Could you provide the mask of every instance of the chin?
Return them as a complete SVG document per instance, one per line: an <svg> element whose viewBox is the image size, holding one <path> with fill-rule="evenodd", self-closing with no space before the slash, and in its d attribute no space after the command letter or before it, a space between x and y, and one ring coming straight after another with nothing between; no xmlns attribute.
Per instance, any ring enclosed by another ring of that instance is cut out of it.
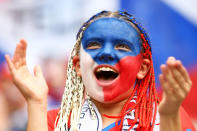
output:
<svg viewBox="0 0 197 131"><path fill-rule="evenodd" d="M114 98L114 96L109 97L111 96L108 97L111 98L107 100L101 99L99 99L103 96L98 97L94 97L97 95L90 95L90 97L94 100L92 101L97 102L105 104L112 104L119 103L125 101L126 102L129 98L130 97L133 90L134 89L131 89L126 92L117 96ZM99 96L98 94L97 96Z"/></svg>

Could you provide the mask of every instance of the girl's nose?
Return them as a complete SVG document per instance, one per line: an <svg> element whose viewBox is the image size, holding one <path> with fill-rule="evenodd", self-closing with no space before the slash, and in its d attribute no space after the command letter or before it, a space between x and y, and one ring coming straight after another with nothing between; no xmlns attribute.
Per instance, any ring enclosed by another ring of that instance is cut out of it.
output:
<svg viewBox="0 0 197 131"><path fill-rule="evenodd" d="M99 56L99 60L107 62L108 61L113 61L114 59L114 58L111 54L107 53L101 53L103 54Z"/></svg>
<svg viewBox="0 0 197 131"><path fill-rule="evenodd" d="M117 62L115 52L114 53L112 43L108 43L108 45L104 46L99 53L97 57L97 60L101 62L98 63L102 63L109 64L113 63L113 64Z"/></svg>

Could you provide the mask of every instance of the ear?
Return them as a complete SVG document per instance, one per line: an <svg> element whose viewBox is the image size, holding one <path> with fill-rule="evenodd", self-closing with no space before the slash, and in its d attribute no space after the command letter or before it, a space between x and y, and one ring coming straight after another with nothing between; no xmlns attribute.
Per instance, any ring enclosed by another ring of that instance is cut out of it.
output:
<svg viewBox="0 0 197 131"><path fill-rule="evenodd" d="M79 56L74 56L73 61L73 65L76 71L78 76L81 76L80 65L80 61Z"/></svg>
<svg viewBox="0 0 197 131"><path fill-rule="evenodd" d="M143 79L146 75L150 68L150 60L146 58L145 57L142 61L142 62L139 72L137 74L137 78L139 79Z"/></svg>

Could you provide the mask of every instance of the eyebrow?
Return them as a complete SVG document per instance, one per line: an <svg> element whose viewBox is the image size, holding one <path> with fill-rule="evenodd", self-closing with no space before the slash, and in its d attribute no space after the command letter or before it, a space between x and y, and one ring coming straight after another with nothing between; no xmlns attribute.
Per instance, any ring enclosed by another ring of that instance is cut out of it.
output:
<svg viewBox="0 0 197 131"><path fill-rule="evenodd" d="M115 42L124 42L126 44L132 45L133 47L134 43L129 41L130 40L122 39L116 39L112 41Z"/></svg>
<svg viewBox="0 0 197 131"><path fill-rule="evenodd" d="M87 43L93 41L102 42L104 41L100 38L96 37L91 37L93 38L89 38L86 40L84 41Z"/></svg>
<svg viewBox="0 0 197 131"><path fill-rule="evenodd" d="M135 44L134 43L129 41L125 39L116 39L112 41L117 43L120 42L120 43L123 42L124 44L128 44L129 48L130 46L133 51L135 48Z"/></svg>

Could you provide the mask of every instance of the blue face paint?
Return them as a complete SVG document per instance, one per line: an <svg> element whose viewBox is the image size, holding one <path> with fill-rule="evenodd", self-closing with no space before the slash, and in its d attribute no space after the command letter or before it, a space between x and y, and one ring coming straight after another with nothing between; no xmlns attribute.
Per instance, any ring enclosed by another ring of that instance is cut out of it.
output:
<svg viewBox="0 0 197 131"><path fill-rule="evenodd" d="M139 35L135 28L132 25L125 21L117 18L101 18L90 24L90 25L85 31L83 35L82 41L82 45L84 49L87 53L91 55L91 56L97 64L108 64L113 66L117 63L123 58L127 56L136 56L140 53L141 49L141 40ZM97 45L98 48L92 48L94 49L88 48L93 45ZM121 49L122 45L124 48L124 50ZM129 49L130 50L125 50L125 48Z"/></svg>

